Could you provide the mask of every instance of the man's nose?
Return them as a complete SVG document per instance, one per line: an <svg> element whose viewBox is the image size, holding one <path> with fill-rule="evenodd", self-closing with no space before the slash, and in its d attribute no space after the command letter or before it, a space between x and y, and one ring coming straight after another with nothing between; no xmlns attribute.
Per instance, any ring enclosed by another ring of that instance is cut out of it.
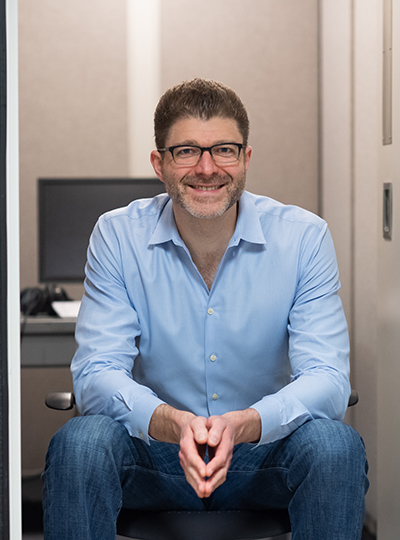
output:
<svg viewBox="0 0 400 540"><path fill-rule="evenodd" d="M195 168L195 172L199 174L203 174L208 175L214 174L219 170L215 163L209 151L205 150L202 155L198 163Z"/></svg>

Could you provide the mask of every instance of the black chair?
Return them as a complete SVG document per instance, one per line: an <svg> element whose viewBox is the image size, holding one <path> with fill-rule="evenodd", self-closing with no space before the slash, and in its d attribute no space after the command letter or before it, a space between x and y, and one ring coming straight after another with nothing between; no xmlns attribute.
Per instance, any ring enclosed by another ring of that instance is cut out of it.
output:
<svg viewBox="0 0 400 540"><path fill-rule="evenodd" d="M263 539L285 535L291 531L289 516L287 509L270 509L263 511L206 511L202 512L186 511L138 511L126 509L122 509L117 524L117 533L122 536L142 540L238 540ZM75 402L74 395L68 392L49 393L46 397L46 405L51 408L59 410L68 410L74 407ZM348 406L354 406L358 401L358 393L352 390Z"/></svg>

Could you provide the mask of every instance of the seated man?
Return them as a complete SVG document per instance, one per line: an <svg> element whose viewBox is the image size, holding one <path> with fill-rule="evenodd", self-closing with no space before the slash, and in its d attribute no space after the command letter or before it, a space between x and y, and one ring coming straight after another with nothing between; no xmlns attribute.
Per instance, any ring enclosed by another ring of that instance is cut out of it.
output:
<svg viewBox="0 0 400 540"><path fill-rule="evenodd" d="M338 272L332 240L325 221L307 211L243 191L253 148L248 146L249 120L242 102L232 90L214 81L195 79L173 87L162 96L155 112L155 149L151 154L152 166L168 192L147 200L140 200L100 217L89 245L84 296L76 330L78 349L71 366L77 403L82 416L71 420L55 435L50 445L44 477L44 523L46 540L78 539L113 540L116 533L116 520L121 507L140 509L193 510L288 508L295 540L360 540L367 486L366 457L361 437L343 421L350 393L347 326L338 294Z"/></svg>

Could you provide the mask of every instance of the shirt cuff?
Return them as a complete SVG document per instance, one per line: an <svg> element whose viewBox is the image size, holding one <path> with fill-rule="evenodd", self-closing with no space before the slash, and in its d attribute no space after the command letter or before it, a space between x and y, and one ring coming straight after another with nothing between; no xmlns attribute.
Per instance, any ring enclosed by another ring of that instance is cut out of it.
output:
<svg viewBox="0 0 400 540"><path fill-rule="evenodd" d="M252 406L260 414L262 426L261 436L258 445L272 443L289 435L304 423L312 417L306 407L297 399L290 396L282 395L275 395L267 396Z"/></svg>
<svg viewBox="0 0 400 540"><path fill-rule="evenodd" d="M250 407L254 409L259 413L261 420L261 437L256 447L260 445L269 443L280 438L276 436L278 431L281 429L282 417L282 406L279 400L272 396L267 396Z"/></svg>
<svg viewBox="0 0 400 540"><path fill-rule="evenodd" d="M149 435L148 431L151 418L156 408L165 402L160 399L153 393L146 393L141 395L139 399L129 399L130 390L121 389L113 399L124 402L125 405L129 410L128 414L125 414L120 420L129 432L130 436L138 438L149 444L152 439Z"/></svg>

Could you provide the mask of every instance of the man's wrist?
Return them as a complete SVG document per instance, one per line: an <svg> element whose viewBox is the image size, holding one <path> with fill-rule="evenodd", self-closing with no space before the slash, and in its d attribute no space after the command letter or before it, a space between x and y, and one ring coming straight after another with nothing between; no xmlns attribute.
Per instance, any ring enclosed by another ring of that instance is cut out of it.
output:
<svg viewBox="0 0 400 540"><path fill-rule="evenodd" d="M181 411L167 404L160 404L155 410L151 418L149 425L149 434L152 438L162 442L166 442L179 444L183 426L191 421L195 416L191 413L186 411Z"/></svg>
<svg viewBox="0 0 400 540"><path fill-rule="evenodd" d="M228 412L223 415L227 420L233 424L235 435L235 444L244 443L255 443L259 441L261 437L261 418L258 412L255 409L249 408L244 410Z"/></svg>

